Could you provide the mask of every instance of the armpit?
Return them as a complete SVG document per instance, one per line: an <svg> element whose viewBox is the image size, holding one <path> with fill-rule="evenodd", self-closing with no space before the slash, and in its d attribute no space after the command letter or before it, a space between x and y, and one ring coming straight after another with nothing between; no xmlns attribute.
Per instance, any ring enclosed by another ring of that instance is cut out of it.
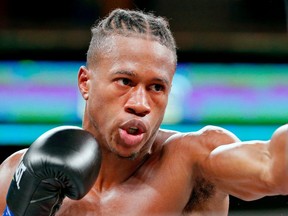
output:
<svg viewBox="0 0 288 216"><path fill-rule="evenodd" d="M194 211L198 209L202 209L207 203L211 197L215 194L215 187L212 183L208 181L203 178L197 178L192 192L190 196L190 198L183 211L184 214L187 213Z"/></svg>

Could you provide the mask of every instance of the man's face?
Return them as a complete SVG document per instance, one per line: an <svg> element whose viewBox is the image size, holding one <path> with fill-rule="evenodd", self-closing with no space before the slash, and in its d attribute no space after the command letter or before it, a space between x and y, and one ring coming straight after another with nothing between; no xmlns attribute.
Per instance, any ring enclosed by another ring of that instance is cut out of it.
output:
<svg viewBox="0 0 288 216"><path fill-rule="evenodd" d="M87 103L84 119L84 127L94 134L100 144L110 151L111 151L122 157L132 158L140 152L145 153L149 152L163 118L168 99L168 95L170 91L172 80L175 70L175 60L172 51L155 41L132 37L116 36L111 38L107 51L101 52L97 59L97 63L87 69L82 67L79 72L79 87L82 94Z"/></svg>

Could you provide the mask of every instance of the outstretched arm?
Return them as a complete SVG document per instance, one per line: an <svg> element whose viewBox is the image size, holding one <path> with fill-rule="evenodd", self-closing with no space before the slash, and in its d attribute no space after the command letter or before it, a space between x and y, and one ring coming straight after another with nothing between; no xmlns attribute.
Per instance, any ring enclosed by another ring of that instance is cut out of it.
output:
<svg viewBox="0 0 288 216"><path fill-rule="evenodd" d="M288 124L287 124L277 129L269 141L257 141L239 142L220 146L214 149L204 163L203 171L207 178L209 178L221 189L225 192L232 195L245 200L252 200L260 198L264 196L279 195L288 195Z"/></svg>

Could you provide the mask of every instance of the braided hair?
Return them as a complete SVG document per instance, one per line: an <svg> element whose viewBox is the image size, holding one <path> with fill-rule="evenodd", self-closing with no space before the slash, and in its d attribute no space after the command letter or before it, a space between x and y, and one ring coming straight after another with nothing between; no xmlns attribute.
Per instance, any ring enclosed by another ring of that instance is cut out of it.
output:
<svg viewBox="0 0 288 216"><path fill-rule="evenodd" d="M104 46L109 44L108 38L113 35L118 35L128 37L138 37L156 41L165 46L173 52L175 57L175 64L177 60L176 51L176 46L174 38L169 28L169 23L162 17L157 17L150 13L145 13L140 11L119 9L115 9L105 18L97 23L91 28L92 36L87 54L87 66L88 66L94 62L99 51Z"/></svg>

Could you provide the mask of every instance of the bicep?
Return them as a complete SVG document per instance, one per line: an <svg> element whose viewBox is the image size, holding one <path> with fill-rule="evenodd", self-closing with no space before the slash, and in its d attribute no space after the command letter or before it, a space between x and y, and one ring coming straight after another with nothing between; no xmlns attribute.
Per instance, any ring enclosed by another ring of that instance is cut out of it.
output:
<svg viewBox="0 0 288 216"><path fill-rule="evenodd" d="M207 175L214 180L221 189L227 193L243 199L247 199L248 200L262 197L264 193L269 193L269 187L267 187L267 180L269 177L269 172L271 161L268 145L268 142L258 141L250 141L248 142L241 142L220 146L213 150L207 159L206 163Z"/></svg>

